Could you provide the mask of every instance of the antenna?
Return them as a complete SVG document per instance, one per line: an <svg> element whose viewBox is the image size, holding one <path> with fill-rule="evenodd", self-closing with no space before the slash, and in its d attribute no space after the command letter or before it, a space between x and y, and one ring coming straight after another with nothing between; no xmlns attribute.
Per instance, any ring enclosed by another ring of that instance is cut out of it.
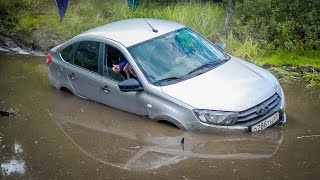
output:
<svg viewBox="0 0 320 180"><path fill-rule="evenodd" d="M158 33L158 30L154 28L150 25L146 19L144 19L146 22L151 28L153 32Z"/></svg>

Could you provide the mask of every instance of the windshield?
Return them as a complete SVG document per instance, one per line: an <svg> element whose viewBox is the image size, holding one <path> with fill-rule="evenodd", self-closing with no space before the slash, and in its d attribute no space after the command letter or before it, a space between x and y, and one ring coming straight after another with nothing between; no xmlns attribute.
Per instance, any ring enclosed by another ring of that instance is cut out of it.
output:
<svg viewBox="0 0 320 180"><path fill-rule="evenodd" d="M158 82L182 80L203 73L212 69L225 61L226 55L205 39L198 34L186 28L152 39L129 48L130 53L149 81L155 84L162 84Z"/></svg>

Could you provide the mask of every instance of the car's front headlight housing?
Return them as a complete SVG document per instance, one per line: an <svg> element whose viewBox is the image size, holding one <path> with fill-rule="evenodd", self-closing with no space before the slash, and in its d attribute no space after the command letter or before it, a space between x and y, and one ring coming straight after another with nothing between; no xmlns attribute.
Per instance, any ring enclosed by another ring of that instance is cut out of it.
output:
<svg viewBox="0 0 320 180"><path fill-rule="evenodd" d="M279 82L277 80L277 94L280 96L281 100L281 109L283 109L284 110L286 105L285 98L285 96L282 88Z"/></svg>
<svg viewBox="0 0 320 180"><path fill-rule="evenodd" d="M208 110L194 109L193 111L196 117L202 122L208 124L221 125L230 126L236 123L238 117L238 113L236 112L232 112L216 111Z"/></svg>

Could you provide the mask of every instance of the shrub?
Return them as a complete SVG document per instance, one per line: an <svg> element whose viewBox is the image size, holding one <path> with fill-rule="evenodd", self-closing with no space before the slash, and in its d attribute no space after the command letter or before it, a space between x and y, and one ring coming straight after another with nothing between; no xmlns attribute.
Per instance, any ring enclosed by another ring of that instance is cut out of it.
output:
<svg viewBox="0 0 320 180"><path fill-rule="evenodd" d="M279 48L290 51L295 50L316 49L320 49L320 15L319 11L320 7L320 1L310 0L300 1L302 0L244 0L240 1L236 1L234 9L232 30L240 37L252 37L258 41L261 46L265 46L269 43L272 44L267 47L269 48Z"/></svg>

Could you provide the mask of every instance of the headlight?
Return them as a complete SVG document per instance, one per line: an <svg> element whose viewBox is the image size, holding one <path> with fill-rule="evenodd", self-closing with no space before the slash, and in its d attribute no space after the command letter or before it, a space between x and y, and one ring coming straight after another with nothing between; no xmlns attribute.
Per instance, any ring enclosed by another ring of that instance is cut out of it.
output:
<svg viewBox="0 0 320 180"><path fill-rule="evenodd" d="M195 109L193 111L195 115L201 122L209 124L221 125L225 125L229 126L234 124L236 121L238 117L238 113L234 112L213 111L209 110L203 110Z"/></svg>
<svg viewBox="0 0 320 180"><path fill-rule="evenodd" d="M284 111L285 107L285 96L282 88L278 80L276 80L277 90L277 94L280 96L281 100L281 109L283 109Z"/></svg>
<svg viewBox="0 0 320 180"><path fill-rule="evenodd" d="M278 83L277 92L281 99L281 109L283 109L284 110L286 105L284 92L283 91L282 86L281 88L280 83L279 85Z"/></svg>

